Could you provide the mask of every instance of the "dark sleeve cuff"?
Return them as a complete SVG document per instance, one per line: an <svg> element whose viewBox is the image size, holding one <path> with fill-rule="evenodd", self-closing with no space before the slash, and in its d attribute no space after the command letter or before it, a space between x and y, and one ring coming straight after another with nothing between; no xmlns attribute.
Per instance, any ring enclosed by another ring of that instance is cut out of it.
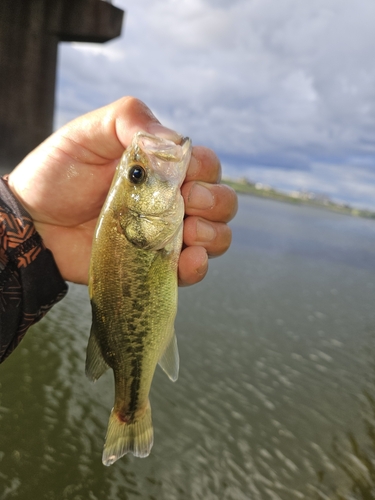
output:
<svg viewBox="0 0 375 500"><path fill-rule="evenodd" d="M61 276L51 252L45 248L41 237L36 231L31 217L14 196L9 189L6 179L0 177L0 363L4 360L15 348L19 344L29 327L38 321L48 312L51 307L65 296L68 288Z"/></svg>

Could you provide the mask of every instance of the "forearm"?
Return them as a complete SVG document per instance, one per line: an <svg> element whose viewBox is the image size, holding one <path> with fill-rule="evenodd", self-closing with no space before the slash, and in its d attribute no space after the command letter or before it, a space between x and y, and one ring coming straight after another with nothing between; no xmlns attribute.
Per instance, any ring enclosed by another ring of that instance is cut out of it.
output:
<svg viewBox="0 0 375 500"><path fill-rule="evenodd" d="M67 286L61 276L50 251L46 249L40 236L36 231L31 217L16 199L9 189L5 179L0 179L0 363L12 352L22 339L29 327L41 319L53 305L64 297L67 291Z"/></svg>

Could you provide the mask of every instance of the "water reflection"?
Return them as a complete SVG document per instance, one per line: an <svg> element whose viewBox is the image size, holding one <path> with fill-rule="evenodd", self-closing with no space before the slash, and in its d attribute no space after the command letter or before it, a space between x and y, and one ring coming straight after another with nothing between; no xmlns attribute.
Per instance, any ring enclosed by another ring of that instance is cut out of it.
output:
<svg viewBox="0 0 375 500"><path fill-rule="evenodd" d="M105 469L101 463L101 454L109 405L101 404L103 387L91 387L82 375L90 314L87 302L87 290L77 286L69 299L65 301L47 318L30 332L18 354L10 357L7 370L3 371L2 388L13 387L14 391L2 391L0 400L1 438L1 448L0 461L0 499L16 498L67 499L127 498L132 491L137 492L137 482L133 472L126 469L126 458L118 469ZM81 313L85 319L80 322L76 320ZM9 379L16 374L17 381Z"/></svg>
<svg viewBox="0 0 375 500"><path fill-rule="evenodd" d="M323 467L318 472L319 485L323 490L316 488L319 499L344 500L373 500L375 496L375 376L360 393L357 398L360 418L360 422L362 426L361 432L347 431L334 437L331 447L331 468ZM342 481L336 481L331 472L337 470L341 473ZM368 363L375 375L375 367L372 362ZM328 490L330 494L328 498L324 490Z"/></svg>
<svg viewBox="0 0 375 500"><path fill-rule="evenodd" d="M242 201L234 232L233 248L229 254L210 263L210 276L200 286L181 290L179 312L176 325L181 357L181 373L177 384L172 384L161 370L157 371L151 393L155 434L155 444L151 456L142 460L127 455L110 468L102 467L101 456L109 412L113 403L113 377L109 371L94 385L84 375L85 350L90 326L90 312L86 287L72 286L68 295L25 339L17 350L0 368L0 500L13 498L121 500L139 498L165 500L189 499L228 500L354 499L370 498L374 480L375 381L366 382L373 363L370 354L375 352L375 310L373 306L375 277L375 224L321 211L281 205L268 201L247 199ZM345 259L335 258L332 248L345 248ZM328 246L316 255L311 242L316 240L323 249L325 239ZM253 238L259 228L265 233L264 244ZM364 254L370 256L364 266L361 259Z"/></svg>

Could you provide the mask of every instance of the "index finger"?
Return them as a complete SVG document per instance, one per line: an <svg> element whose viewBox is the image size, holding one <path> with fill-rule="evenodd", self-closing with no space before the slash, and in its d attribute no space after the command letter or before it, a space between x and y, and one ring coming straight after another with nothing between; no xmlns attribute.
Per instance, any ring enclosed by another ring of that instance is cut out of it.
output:
<svg viewBox="0 0 375 500"><path fill-rule="evenodd" d="M185 182L194 181L198 180L204 182L215 184L220 182L221 178L221 166L220 161L216 154L212 150L202 146L193 146L190 163L186 175Z"/></svg>

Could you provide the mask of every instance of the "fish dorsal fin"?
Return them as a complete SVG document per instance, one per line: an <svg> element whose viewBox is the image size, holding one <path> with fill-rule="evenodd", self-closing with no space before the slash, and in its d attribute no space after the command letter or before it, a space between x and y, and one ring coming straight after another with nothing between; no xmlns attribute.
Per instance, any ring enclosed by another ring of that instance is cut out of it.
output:
<svg viewBox="0 0 375 500"><path fill-rule="evenodd" d="M89 380L94 381L98 380L109 367L105 361L103 357L95 334L92 326L89 340L87 349L86 362L86 367L85 371L87 376Z"/></svg>
<svg viewBox="0 0 375 500"><path fill-rule="evenodd" d="M159 361L159 365L172 381L174 382L177 380L179 371L179 356L176 335L173 333L171 340L168 345L164 352Z"/></svg>

